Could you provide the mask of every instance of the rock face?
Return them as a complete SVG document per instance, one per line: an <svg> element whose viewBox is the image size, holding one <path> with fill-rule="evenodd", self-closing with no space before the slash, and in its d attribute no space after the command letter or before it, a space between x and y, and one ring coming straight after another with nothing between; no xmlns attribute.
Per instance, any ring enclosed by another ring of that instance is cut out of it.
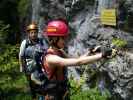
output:
<svg viewBox="0 0 133 100"><path fill-rule="evenodd" d="M75 22L73 22L72 21L71 26L75 28L76 32L78 33L76 37L75 37L73 41L74 41L72 46L69 45L70 50L70 54L76 54L77 55L79 51L82 55L86 50L86 48L92 45L102 45L110 47L113 45L111 41L115 38L121 39L127 42L126 46L123 48L126 48L126 52L125 50L119 50L119 55L109 60L107 60L103 65L102 63L105 61L102 61L100 63L96 64L94 64L90 67L94 68L92 67L95 65L99 71L97 75L99 82L99 83L104 82L104 87L108 88L111 92L113 96L112 98L116 100L123 100L121 99L127 100L131 100L133 99L132 94L133 96L133 79L132 75L133 71L133 49L133 38L132 33L128 33L109 27L102 27L96 17L95 18L88 13L84 19L84 21L83 23L82 19L80 21L77 16L75 19ZM102 64L102 66L100 68L98 67ZM80 23L81 23L82 21L82 24L77 24ZM100 73L100 77L99 77L99 73ZM87 76L90 77L90 75Z"/></svg>
<svg viewBox="0 0 133 100"><path fill-rule="evenodd" d="M131 30L132 32L133 30L133 4L132 6L133 2L132 0L126 0L125 5L127 9L128 15L128 25Z"/></svg>
<svg viewBox="0 0 133 100"><path fill-rule="evenodd" d="M40 9L36 8L38 12L33 13L38 14L37 19L38 23L40 27L40 30L44 30L43 29L48 21L54 19L63 18L69 21L70 30L71 34L71 40L68 44L68 53L74 56L77 56L82 54L86 52L89 47L93 45L101 45L105 46L112 47L113 43L112 42L114 38L119 39L120 39L127 42L123 49L118 48L119 50L118 55L115 57L106 61L107 60L104 60L100 61L95 64L89 65L89 69L87 69L86 74L89 87L91 83L90 80L93 79L91 75L87 73L90 69L97 73L96 76L97 74L100 88L101 82L103 86L103 87L108 89L111 92L113 100L123 100L121 99L128 100L133 100L133 48L133 34L131 33L124 32L114 28L108 27L103 27L100 23L99 17L98 17L94 15L95 11L95 6L94 0L38 0L38 3L36 0L32 0L34 1L38 4L39 1L39 8ZM79 70L86 70L86 68L83 68ZM79 77L76 72L76 77ZM99 76L99 72L100 74L100 78ZM129 0L126 1L129 2Z"/></svg>

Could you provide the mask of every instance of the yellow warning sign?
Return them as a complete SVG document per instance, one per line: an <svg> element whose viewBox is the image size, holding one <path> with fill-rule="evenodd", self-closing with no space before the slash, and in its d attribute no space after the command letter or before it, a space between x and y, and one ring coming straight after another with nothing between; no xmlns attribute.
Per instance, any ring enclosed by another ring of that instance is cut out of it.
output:
<svg viewBox="0 0 133 100"><path fill-rule="evenodd" d="M105 25L107 25L116 26L116 10L114 9L103 9L101 12L101 23Z"/></svg>

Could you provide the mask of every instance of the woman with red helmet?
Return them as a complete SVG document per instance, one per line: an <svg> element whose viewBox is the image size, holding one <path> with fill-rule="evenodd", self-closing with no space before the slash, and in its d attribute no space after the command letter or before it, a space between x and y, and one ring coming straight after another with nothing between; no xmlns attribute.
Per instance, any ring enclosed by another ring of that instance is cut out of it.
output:
<svg viewBox="0 0 133 100"><path fill-rule="evenodd" d="M60 20L56 20L48 23L46 30L44 33L45 34L48 36L50 46L48 50L47 51L47 55L45 56L43 66L46 71L46 72L48 75L49 80L54 80L59 81L60 84L56 85L58 86L53 89L50 89L49 92L47 92L46 98L48 98L48 100L61 100L65 97L63 96L66 95L67 87L65 79L65 75L64 71L66 67L74 66L79 65L91 63L100 59L104 57L109 56L111 55L111 51L102 53L101 52L91 56L83 56L76 58L66 58L66 57L62 51L63 48L64 50L65 45L65 41L68 36L68 27L65 22L64 22Z"/></svg>

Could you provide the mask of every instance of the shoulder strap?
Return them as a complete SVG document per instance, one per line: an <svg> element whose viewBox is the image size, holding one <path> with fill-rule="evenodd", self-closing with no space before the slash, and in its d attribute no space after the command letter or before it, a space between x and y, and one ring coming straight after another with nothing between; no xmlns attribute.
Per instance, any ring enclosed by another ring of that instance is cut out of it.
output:
<svg viewBox="0 0 133 100"><path fill-rule="evenodd" d="M26 41L25 48L27 48L29 44L29 40L27 38Z"/></svg>
<svg viewBox="0 0 133 100"><path fill-rule="evenodd" d="M42 38L38 38L40 44L43 45L44 45L43 40Z"/></svg>

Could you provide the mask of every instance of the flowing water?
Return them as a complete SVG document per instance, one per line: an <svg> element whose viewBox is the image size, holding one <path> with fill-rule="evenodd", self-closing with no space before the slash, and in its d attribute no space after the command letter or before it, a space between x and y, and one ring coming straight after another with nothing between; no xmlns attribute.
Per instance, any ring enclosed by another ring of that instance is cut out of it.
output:
<svg viewBox="0 0 133 100"><path fill-rule="evenodd" d="M39 20L39 16L40 6L40 0L32 0L32 21L35 21L37 24Z"/></svg>

